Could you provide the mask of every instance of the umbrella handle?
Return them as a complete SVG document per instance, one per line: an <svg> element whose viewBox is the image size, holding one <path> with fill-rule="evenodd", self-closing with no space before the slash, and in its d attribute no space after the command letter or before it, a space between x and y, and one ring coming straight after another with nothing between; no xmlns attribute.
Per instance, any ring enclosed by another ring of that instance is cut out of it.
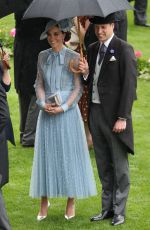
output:
<svg viewBox="0 0 150 230"><path fill-rule="evenodd" d="M80 24L79 17L77 17L78 33L79 41L80 57L83 59L83 55L82 42L81 33Z"/></svg>
<svg viewBox="0 0 150 230"><path fill-rule="evenodd" d="M80 58L81 59L83 60L83 56L82 41L80 28L80 24L79 17L77 17L77 25L78 29L77 29L79 40L79 44ZM69 64L69 66L70 70L74 73L81 73L81 71L74 67L75 65L75 61L73 60L71 60Z"/></svg>

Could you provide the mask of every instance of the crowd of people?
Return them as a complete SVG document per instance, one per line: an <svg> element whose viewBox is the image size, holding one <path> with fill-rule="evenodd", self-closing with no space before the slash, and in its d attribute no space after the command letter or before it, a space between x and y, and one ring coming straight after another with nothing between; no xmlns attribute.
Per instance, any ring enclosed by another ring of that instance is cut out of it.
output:
<svg viewBox="0 0 150 230"><path fill-rule="evenodd" d="M40 198L40 209L37 215L37 221L41 221L47 217L50 204L48 198L67 197L67 202L64 217L69 220L75 217L75 199L97 195L96 184L89 154L89 146L93 145L99 178L102 186L102 193L101 197L102 211L90 218L91 222L112 218L112 225L124 224L126 215L126 206L130 185L128 153L134 154L132 119L131 115L133 103L136 98L136 81L137 73L136 60L133 48L127 42L127 16L125 11L110 14L106 17L80 17L84 57L79 56L79 42L76 21L73 28L73 23L71 19L66 19L58 22L54 20L40 19L21 20L24 11L15 13L16 27L16 34L14 46L15 87L19 98L20 114L20 143L25 147L34 146L34 154L30 186L30 196L34 198ZM9 56L3 52L0 67L0 229L10 230L11 228L6 212L1 191L2 186L8 182L8 158L7 139L15 144L10 116L7 101L6 92L10 87L10 77L8 68ZM141 24L135 14L135 24L148 27L145 15ZM78 71L73 71L70 67L71 60L75 61L74 68ZM140 9L136 14L140 15ZM75 36L75 40L69 38ZM135 1L135 7L138 1Z"/></svg>

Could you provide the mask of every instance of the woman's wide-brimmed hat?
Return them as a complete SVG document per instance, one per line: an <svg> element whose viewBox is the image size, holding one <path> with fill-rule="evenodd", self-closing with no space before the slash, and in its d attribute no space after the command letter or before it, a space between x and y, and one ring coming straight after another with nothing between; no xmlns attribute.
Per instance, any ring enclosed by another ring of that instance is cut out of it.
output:
<svg viewBox="0 0 150 230"><path fill-rule="evenodd" d="M41 34L40 39L41 40L46 39L47 37L47 33L50 28L56 25L58 25L59 29L64 32L69 32L71 29L73 25L73 21L72 18L70 19L66 19L59 21L58 21L51 19L46 25L44 32Z"/></svg>

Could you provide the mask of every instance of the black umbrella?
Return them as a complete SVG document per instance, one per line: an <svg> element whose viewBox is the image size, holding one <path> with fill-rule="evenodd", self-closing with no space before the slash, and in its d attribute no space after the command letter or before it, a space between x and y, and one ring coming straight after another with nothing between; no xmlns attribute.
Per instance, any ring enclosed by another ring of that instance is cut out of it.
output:
<svg viewBox="0 0 150 230"><path fill-rule="evenodd" d="M56 20L57 21L67 18L69 18L77 16L90 16L92 15L105 17L111 13L122 10L127 10L132 8L127 0L33 0L32 4L29 7L25 13L24 16L25 20L27 18L41 17L52 18Z"/></svg>
<svg viewBox="0 0 150 230"><path fill-rule="evenodd" d="M111 13L123 10L133 9L127 0L33 0L33 1L26 11L23 18L25 19L30 18L44 17L48 18L52 18L56 20L57 21L59 21L66 18L70 18L78 16L98 16L105 17ZM81 44L79 20L78 21L78 31L80 43L80 53L82 57L82 44Z"/></svg>
<svg viewBox="0 0 150 230"><path fill-rule="evenodd" d="M22 11L26 9L33 0L0 0L0 18L1 18L10 14L18 11Z"/></svg>

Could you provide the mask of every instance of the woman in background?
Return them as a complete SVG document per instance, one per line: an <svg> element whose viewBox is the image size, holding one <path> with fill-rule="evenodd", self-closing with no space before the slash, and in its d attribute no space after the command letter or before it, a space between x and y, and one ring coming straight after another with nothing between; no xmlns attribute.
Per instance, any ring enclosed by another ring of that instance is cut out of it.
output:
<svg viewBox="0 0 150 230"><path fill-rule="evenodd" d="M9 70L9 54L4 52L4 51L1 53L1 57L2 61L0 63L0 84L1 84L5 91L6 92L8 92L10 90L11 84L11 80ZM10 141L14 146L15 144L15 142L13 129L11 119L10 117L7 121L6 128L6 139Z"/></svg>
<svg viewBox="0 0 150 230"><path fill-rule="evenodd" d="M11 230L11 227L7 216L3 199L2 194L2 189L5 184L8 183L9 179L9 170L8 155L8 151L7 140L10 140L14 145L14 139L12 127L10 118L8 105L7 100L6 91L8 91L10 87L10 76L8 68L9 55L2 52L1 56L0 67L0 229Z"/></svg>
<svg viewBox="0 0 150 230"><path fill-rule="evenodd" d="M92 138L89 130L88 123L88 88L85 84L83 87L83 93L79 101L79 108L82 116L83 122L84 120L84 125L86 136L87 141L88 145L89 148L93 146ZM79 53L80 51L79 39L78 34L78 30L77 17L75 17L74 20L74 25L71 29L71 39L66 43L68 46L70 48L75 51ZM88 17L79 17L80 23L80 33L83 46L83 50L84 56L86 56L85 35L88 33L86 32L88 28L90 23L88 19ZM94 32L94 34L93 37L95 34ZM96 39L97 41L97 38Z"/></svg>

